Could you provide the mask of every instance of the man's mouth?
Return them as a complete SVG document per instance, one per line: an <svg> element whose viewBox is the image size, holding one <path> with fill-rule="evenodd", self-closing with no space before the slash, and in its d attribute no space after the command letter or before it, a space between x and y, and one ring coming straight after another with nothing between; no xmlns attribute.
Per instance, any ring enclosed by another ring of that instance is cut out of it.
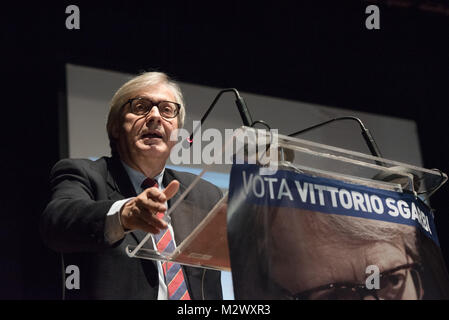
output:
<svg viewBox="0 0 449 320"><path fill-rule="evenodd" d="M161 136L163 135L158 132L152 131L154 132L148 132L144 134L143 133L141 137L144 139L147 138L157 138L162 139L163 137Z"/></svg>

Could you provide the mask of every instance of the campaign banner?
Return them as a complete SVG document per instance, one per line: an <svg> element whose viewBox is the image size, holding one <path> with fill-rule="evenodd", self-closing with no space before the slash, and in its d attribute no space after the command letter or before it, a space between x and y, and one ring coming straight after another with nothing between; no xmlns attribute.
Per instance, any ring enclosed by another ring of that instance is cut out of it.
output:
<svg viewBox="0 0 449 320"><path fill-rule="evenodd" d="M350 183L335 179L314 176L290 170L279 170L267 176L261 175L259 165L233 165L231 173L228 203L228 237L235 295L239 299L436 299L449 297L449 277L440 251L433 213L421 199L413 194L389 191L366 185Z"/></svg>

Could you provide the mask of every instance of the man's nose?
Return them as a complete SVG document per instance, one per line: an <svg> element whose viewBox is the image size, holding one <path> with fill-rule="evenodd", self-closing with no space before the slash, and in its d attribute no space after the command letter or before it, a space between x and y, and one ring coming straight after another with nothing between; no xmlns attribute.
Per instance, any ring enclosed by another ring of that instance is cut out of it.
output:
<svg viewBox="0 0 449 320"><path fill-rule="evenodd" d="M159 112L159 110L157 106L153 106L150 110L149 112L145 118L146 122L149 123L155 122L160 123L161 121L161 116Z"/></svg>

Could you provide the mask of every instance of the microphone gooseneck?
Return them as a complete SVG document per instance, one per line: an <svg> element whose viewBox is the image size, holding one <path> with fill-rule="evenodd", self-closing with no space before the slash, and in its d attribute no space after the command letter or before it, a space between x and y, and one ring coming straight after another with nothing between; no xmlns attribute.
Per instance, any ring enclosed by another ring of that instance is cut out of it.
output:
<svg viewBox="0 0 449 320"><path fill-rule="evenodd" d="M236 97L235 101L241 118L244 126L252 126L253 124L252 118L244 100L240 95L236 88L228 88L220 91L216 96L212 103L202 117L200 121L200 125L202 125L216 104L223 93L228 92L233 92ZM193 143L193 137L198 129L198 127L193 131L187 141L191 144Z"/></svg>
<svg viewBox="0 0 449 320"><path fill-rule="evenodd" d="M409 188L415 192L419 191L422 186L420 179L415 173L405 168L401 167L390 167L381 161L375 160L375 163L380 166L384 167L389 171L384 171L378 174L373 179L378 180L390 182L395 181L399 184L401 181L401 186L412 184ZM350 120L357 121L361 129L362 135L372 155L381 158L383 157L374 139L369 130L368 130L360 119L352 116L346 116L342 117L334 118L290 134L291 137L296 135L301 134L314 129L325 125L332 122L339 120ZM412 173L413 177L410 181L405 179L409 176L407 175Z"/></svg>
<svg viewBox="0 0 449 320"><path fill-rule="evenodd" d="M290 134L288 136L292 137L306 132L314 129L328 124L335 121L342 120L350 120L357 121L362 131L361 132L364 139L372 155L377 157L382 158L381 153L374 139L369 130L368 130L360 119L352 116L346 116L334 118L318 124L312 126L298 131ZM382 162L376 161L378 165L384 166Z"/></svg>

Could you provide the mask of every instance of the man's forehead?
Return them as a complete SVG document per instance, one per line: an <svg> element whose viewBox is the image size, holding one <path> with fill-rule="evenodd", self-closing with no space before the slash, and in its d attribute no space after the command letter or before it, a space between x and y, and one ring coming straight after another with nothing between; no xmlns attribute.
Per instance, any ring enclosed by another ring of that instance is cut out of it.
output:
<svg viewBox="0 0 449 320"><path fill-rule="evenodd" d="M148 98L152 100L166 100L173 101L175 100L175 96L173 91L169 86L162 84L153 86L138 90L133 93L130 98L137 97L137 96L142 97Z"/></svg>

